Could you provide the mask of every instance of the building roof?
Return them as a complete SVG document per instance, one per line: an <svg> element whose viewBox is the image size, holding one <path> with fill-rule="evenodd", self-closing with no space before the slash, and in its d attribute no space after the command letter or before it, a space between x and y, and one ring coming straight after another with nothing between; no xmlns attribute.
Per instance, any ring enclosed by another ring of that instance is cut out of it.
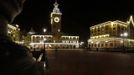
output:
<svg viewBox="0 0 134 75"><path fill-rule="evenodd" d="M129 20L127 22L128 24L132 23L134 27L134 23L133 16L130 16Z"/></svg>
<svg viewBox="0 0 134 75"><path fill-rule="evenodd" d="M92 28L99 26L106 25L110 23L119 23L127 26L128 25L131 23L132 23L134 27L134 23L133 16L130 16L129 20L126 22L118 20L112 21L107 21L96 25L89 27Z"/></svg>

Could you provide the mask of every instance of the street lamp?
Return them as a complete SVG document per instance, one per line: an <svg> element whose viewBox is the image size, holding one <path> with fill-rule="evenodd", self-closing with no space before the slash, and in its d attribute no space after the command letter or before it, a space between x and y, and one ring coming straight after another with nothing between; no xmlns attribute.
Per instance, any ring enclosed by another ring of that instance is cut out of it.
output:
<svg viewBox="0 0 134 75"><path fill-rule="evenodd" d="M45 41L47 40L44 36L44 41L43 39L44 43L44 51L45 49ZM46 33L47 29L45 28L44 27L43 32Z"/></svg>
<svg viewBox="0 0 134 75"><path fill-rule="evenodd" d="M47 29L45 28L44 27L43 32L46 33Z"/></svg>
<svg viewBox="0 0 134 75"><path fill-rule="evenodd" d="M123 47L125 51L125 38L129 35L127 34L129 33L125 32L119 35L122 37L123 37Z"/></svg>

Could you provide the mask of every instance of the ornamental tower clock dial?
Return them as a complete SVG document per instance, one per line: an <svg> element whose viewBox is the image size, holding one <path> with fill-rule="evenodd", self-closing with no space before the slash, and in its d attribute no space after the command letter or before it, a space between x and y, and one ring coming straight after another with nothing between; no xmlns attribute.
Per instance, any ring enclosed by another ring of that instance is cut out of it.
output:
<svg viewBox="0 0 134 75"><path fill-rule="evenodd" d="M58 23L60 20L60 18L58 17L54 17L54 22Z"/></svg>
<svg viewBox="0 0 134 75"><path fill-rule="evenodd" d="M62 12L61 14L59 7L58 9L59 3L58 5L57 1L55 1L53 11L51 13L51 31L54 37L55 38L59 38L61 33L60 34L61 28L61 18Z"/></svg>

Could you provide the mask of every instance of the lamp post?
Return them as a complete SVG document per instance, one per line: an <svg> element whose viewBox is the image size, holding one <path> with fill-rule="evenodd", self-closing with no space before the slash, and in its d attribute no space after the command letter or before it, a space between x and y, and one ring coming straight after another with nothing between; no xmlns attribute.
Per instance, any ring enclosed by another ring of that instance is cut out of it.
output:
<svg viewBox="0 0 134 75"><path fill-rule="evenodd" d="M123 48L125 52L125 38L129 35L127 34L129 33L125 32L119 35L122 37L123 37Z"/></svg>
<svg viewBox="0 0 134 75"><path fill-rule="evenodd" d="M44 38L43 42L44 40L44 51L46 49L45 46L45 41L48 39Z"/></svg>
<svg viewBox="0 0 134 75"><path fill-rule="evenodd" d="M44 62L44 66L47 70L48 66L48 63L46 54L45 47L45 41L47 40L44 36L44 39L42 40L44 44L44 50L42 47L41 52L41 53L37 61L40 62ZM44 33L46 32L46 29L43 29Z"/></svg>
<svg viewBox="0 0 134 75"><path fill-rule="evenodd" d="M47 67L45 68L48 69L48 62L46 50L45 43L47 39L44 37L43 42L44 42L44 46L43 55L43 61L46 61L44 63L46 64L43 66ZM43 32L46 33L47 31L46 27L45 29L44 27Z"/></svg>
<svg viewBox="0 0 134 75"><path fill-rule="evenodd" d="M44 43L44 51L45 49L45 41L47 40L44 36L44 41L43 39ZM43 32L46 33L47 29L45 28L44 27Z"/></svg>

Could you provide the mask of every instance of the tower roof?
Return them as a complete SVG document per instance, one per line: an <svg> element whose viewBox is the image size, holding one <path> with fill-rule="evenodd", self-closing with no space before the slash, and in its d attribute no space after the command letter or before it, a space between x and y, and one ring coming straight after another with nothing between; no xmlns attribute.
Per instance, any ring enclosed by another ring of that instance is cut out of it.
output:
<svg viewBox="0 0 134 75"><path fill-rule="evenodd" d="M29 34L35 34L35 32L33 28L32 27L28 33Z"/></svg>
<svg viewBox="0 0 134 75"><path fill-rule="evenodd" d="M62 14L60 11L59 7L58 9L59 4L58 4L57 0L55 0L53 11L52 13L57 14Z"/></svg>
<svg viewBox="0 0 134 75"><path fill-rule="evenodd" d="M134 27L134 22L132 14L127 22L129 25L130 23L133 24Z"/></svg>

